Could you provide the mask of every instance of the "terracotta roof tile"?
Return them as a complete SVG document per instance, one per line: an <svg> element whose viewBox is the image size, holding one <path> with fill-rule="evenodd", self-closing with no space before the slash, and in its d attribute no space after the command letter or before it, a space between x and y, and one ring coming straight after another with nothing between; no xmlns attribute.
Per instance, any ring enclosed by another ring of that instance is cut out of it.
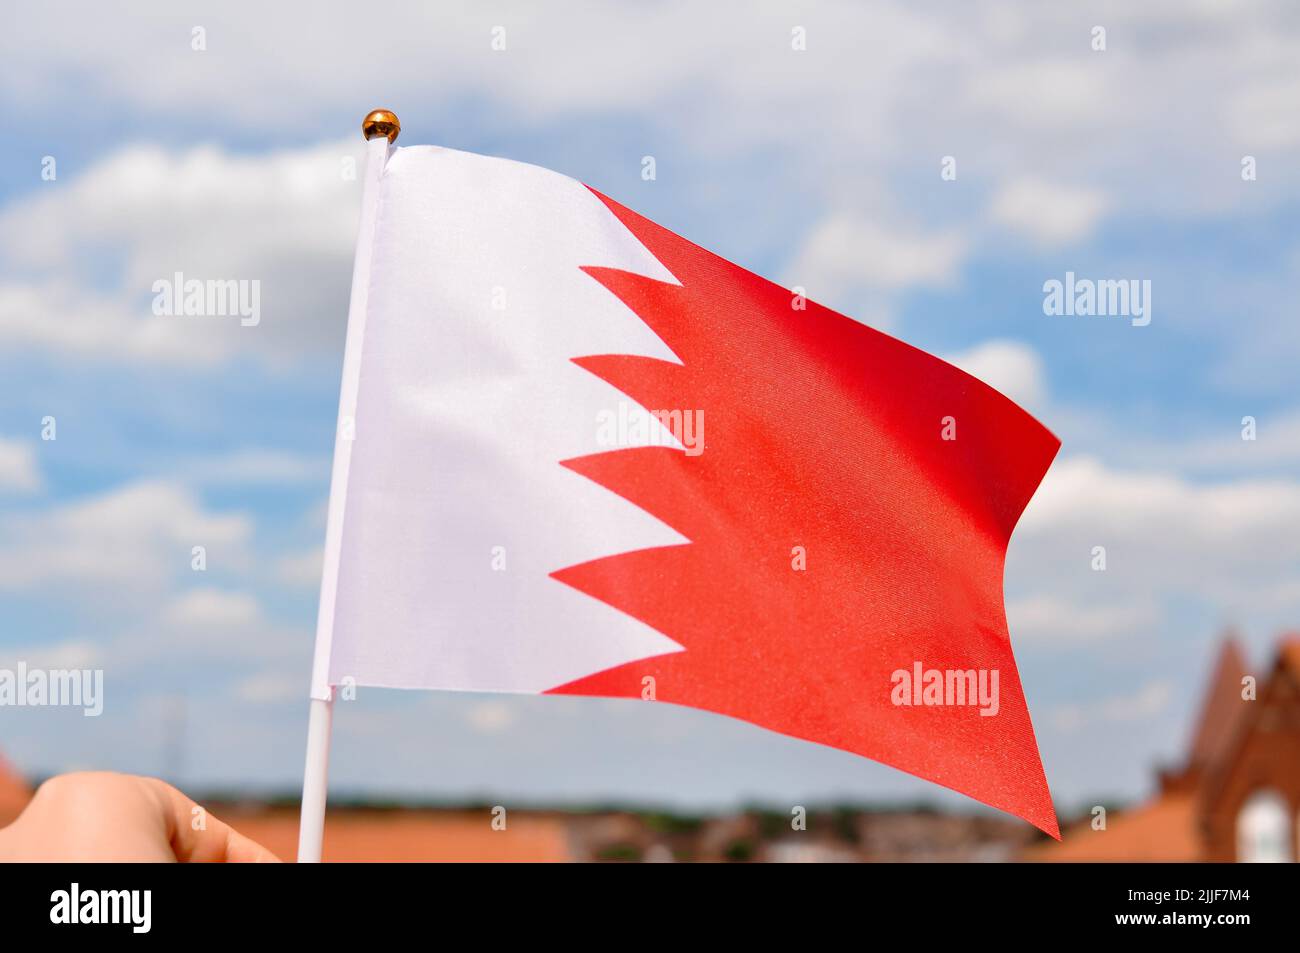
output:
<svg viewBox="0 0 1300 953"><path fill-rule="evenodd" d="M1241 700L1241 680L1246 671L1246 664L1236 638L1230 635L1223 642L1203 698L1200 716L1188 756L1188 768L1209 768L1222 758L1225 748L1230 744L1244 710Z"/></svg>
<svg viewBox="0 0 1300 953"><path fill-rule="evenodd" d="M379 811L344 809L327 813L322 860L329 862L393 861L400 862L439 861L464 862L559 862L571 859L565 824L558 817L509 815L507 830L493 830L487 813L413 810ZM286 861L296 857L299 818L295 810L277 810L245 815L214 809L215 813Z"/></svg>
<svg viewBox="0 0 1300 953"><path fill-rule="evenodd" d="M1106 831L1093 831L1090 822L1084 822L1064 831L1061 842L1035 846L1025 851L1023 859L1031 861L1072 862L1194 862L1202 859L1200 841L1195 824L1194 796L1188 793L1166 795L1133 810L1108 814Z"/></svg>

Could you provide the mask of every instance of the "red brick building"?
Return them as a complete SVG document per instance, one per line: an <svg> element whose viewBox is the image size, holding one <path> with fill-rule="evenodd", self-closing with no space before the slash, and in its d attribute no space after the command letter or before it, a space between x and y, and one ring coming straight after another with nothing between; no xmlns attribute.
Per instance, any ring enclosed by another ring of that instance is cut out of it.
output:
<svg viewBox="0 0 1300 953"><path fill-rule="evenodd" d="M1250 673L1235 639L1226 639L1220 651L1185 762L1177 768L1160 772L1158 796L1140 807L1108 817L1105 830L1094 830L1090 819L1066 831L1061 843L1037 847L1026 853L1028 860L1054 861L1297 861L1300 841L1300 636L1289 636L1280 642L1271 665L1261 672Z"/></svg>

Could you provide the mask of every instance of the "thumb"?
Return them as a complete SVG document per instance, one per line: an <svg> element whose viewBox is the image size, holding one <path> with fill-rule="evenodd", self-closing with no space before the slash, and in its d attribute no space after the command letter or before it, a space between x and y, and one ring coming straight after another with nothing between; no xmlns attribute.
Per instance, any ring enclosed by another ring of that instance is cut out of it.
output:
<svg viewBox="0 0 1300 953"><path fill-rule="evenodd" d="M267 849L210 814L177 789L157 779L149 779L167 826L167 832L173 853L179 862L259 863L265 862L278 863L279 859ZM204 822L196 827L193 822L197 810L203 814Z"/></svg>

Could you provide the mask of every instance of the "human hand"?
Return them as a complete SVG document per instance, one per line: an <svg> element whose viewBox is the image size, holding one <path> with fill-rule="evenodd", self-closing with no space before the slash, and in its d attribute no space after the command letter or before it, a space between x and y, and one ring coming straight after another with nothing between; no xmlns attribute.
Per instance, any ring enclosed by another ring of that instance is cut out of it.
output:
<svg viewBox="0 0 1300 953"><path fill-rule="evenodd" d="M268 850L204 811L177 789L159 779L106 772L82 772L56 776L43 783L19 818L0 832L0 861L167 862L279 862ZM203 817L203 825L194 824L195 817Z"/></svg>

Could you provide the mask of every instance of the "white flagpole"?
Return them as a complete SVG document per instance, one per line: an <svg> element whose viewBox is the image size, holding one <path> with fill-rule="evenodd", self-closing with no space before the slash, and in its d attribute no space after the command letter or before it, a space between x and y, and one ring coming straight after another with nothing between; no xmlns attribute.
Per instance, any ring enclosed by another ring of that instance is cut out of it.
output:
<svg viewBox="0 0 1300 953"><path fill-rule="evenodd" d="M348 319L329 502L311 688L309 718L300 819L298 862L316 862L321 860L327 792L328 763L334 694L328 675L352 446L361 356L365 328L373 242L379 199L379 181L401 126L396 116L385 109L370 112L361 126L367 142L367 159Z"/></svg>

